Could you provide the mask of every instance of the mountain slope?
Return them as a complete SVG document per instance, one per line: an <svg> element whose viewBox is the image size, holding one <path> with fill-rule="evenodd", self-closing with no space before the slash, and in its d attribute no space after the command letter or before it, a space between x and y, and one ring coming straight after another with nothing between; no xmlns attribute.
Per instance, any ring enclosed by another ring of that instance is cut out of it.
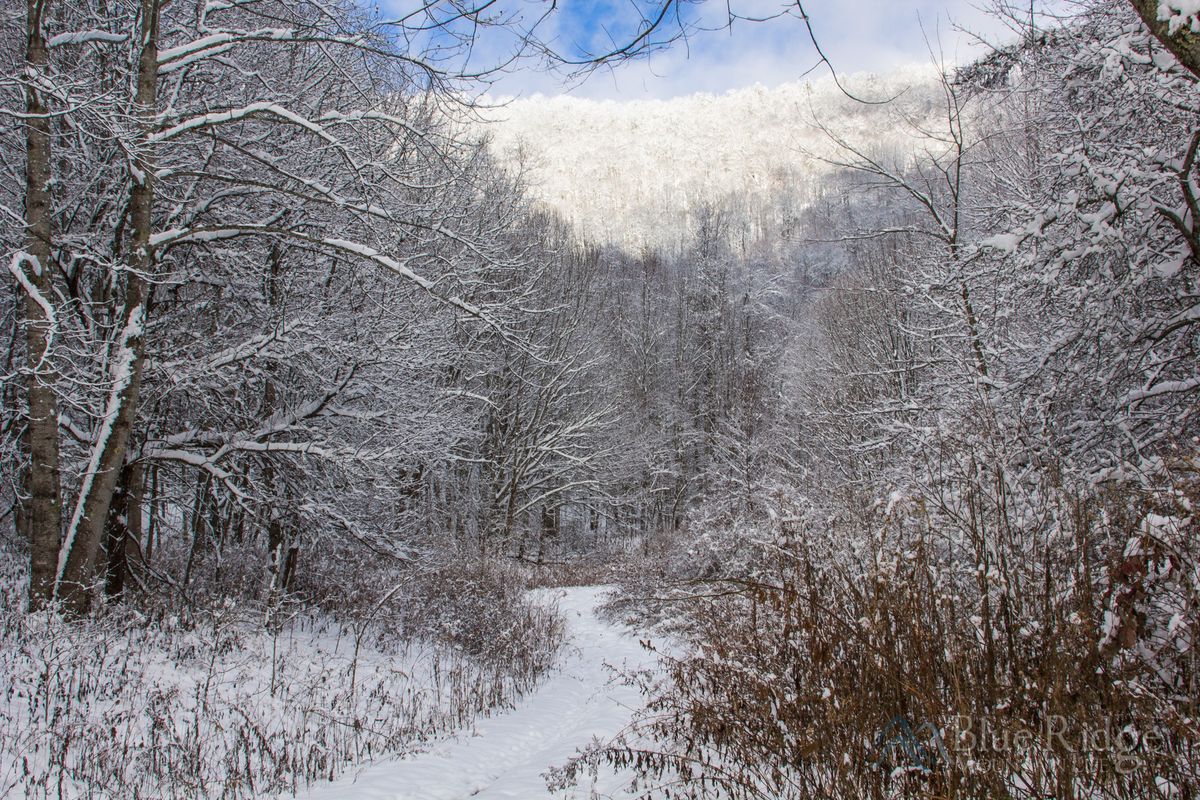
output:
<svg viewBox="0 0 1200 800"><path fill-rule="evenodd" d="M788 84L772 89L755 86L722 95L698 94L669 100L597 101L563 96L516 99L483 110L494 149L507 162L524 165L534 195L575 223L584 236L629 245L670 245L680 239L682 222L701 205L736 195L761 199L787 192L802 199L828 167L818 158L834 154L834 147L815 120L860 146L875 150L909 150L896 119L901 116L924 121L937 117L941 98L929 68L910 68L886 76L855 75L844 82L857 97L896 99L887 106L858 103L840 92L831 79Z"/></svg>

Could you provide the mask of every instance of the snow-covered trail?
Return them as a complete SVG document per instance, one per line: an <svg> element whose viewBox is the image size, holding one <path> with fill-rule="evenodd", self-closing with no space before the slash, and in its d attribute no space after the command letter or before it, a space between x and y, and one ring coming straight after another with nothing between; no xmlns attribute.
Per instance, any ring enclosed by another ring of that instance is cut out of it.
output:
<svg viewBox="0 0 1200 800"><path fill-rule="evenodd" d="M427 751L402 759L377 762L300 796L312 800L531 800L594 797L623 797L628 776L602 772L595 786L586 781L572 791L551 793L547 790L543 774L551 767L561 765L596 737L608 738L623 729L642 700L636 689L614 680L608 665L638 667L651 665L655 660L639 644L632 632L599 619L595 613L609 587L576 587L546 592L550 598L557 597L567 625L568 640L562 666L534 693L525 698L516 709L478 720L474 731L434 745Z"/></svg>

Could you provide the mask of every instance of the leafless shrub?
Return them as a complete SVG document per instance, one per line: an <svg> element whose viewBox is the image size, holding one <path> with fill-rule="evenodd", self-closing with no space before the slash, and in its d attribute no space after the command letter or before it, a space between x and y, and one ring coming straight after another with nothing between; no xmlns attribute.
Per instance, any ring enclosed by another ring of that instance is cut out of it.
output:
<svg viewBox="0 0 1200 800"><path fill-rule="evenodd" d="M569 776L603 760L634 769L650 782L671 782L678 797L789 798L830 797L1110 798L1191 797L1200 787L1196 718L1200 657L1192 627L1200 614L1196 524L1188 512L1200 491L1194 465L1181 464L1165 473L1090 491L1046 484L1031 492L1024 525L1002 527L981 505L977 534L988 556L977 560L968 534L939 509L921 500L903 501L829 524L800 512L760 538L756 572L691 585L671 598L685 610L693 649L679 657L663 657L670 680L646 686L650 706L628 737L569 766Z"/></svg>

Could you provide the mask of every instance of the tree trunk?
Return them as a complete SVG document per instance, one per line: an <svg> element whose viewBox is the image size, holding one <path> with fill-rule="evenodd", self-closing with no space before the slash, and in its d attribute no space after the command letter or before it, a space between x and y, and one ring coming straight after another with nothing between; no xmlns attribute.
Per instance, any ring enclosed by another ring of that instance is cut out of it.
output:
<svg viewBox="0 0 1200 800"><path fill-rule="evenodd" d="M1200 34L1193 32L1188 24L1180 25L1175 32L1171 34L1169 21L1159 19L1160 0L1130 0L1131 4L1152 33L1180 62L1188 71L1200 78Z"/></svg>
<svg viewBox="0 0 1200 800"><path fill-rule="evenodd" d="M558 507L552 507L547 504L542 506L537 553L535 562L540 565L543 561L548 540L552 541L558 539Z"/></svg>
<svg viewBox="0 0 1200 800"><path fill-rule="evenodd" d="M142 128L133 162L130 212L133 234L133 245L125 280L125 294L120 333L110 360L112 387L59 559L56 593L69 613L80 614L89 609L93 568L120 469L123 464L136 413L143 364L148 275L153 263L150 240L154 194L152 153L149 139L155 115L158 71L157 49L159 0L141 0L142 49L139 58L135 107L142 118Z"/></svg>
<svg viewBox="0 0 1200 800"><path fill-rule="evenodd" d="M22 511L22 524L27 527L31 554L30 609L41 608L52 598L61 527L61 499L57 399L54 386L55 378L48 359L53 322L52 315L50 265L52 243L50 183L51 175L51 126L46 105L34 79L26 82L26 142L27 148L25 213L27 232L27 251L13 263L13 270L24 291L21 312L25 326L28 373L26 442L30 461L24 482L28 495L27 505ZM48 52L42 28L50 0L27 0L26 66L30 77L45 74L48 64Z"/></svg>
<svg viewBox="0 0 1200 800"><path fill-rule="evenodd" d="M263 456L263 484L269 497L268 540L268 588L266 622L268 629L277 630L278 620L277 613L288 590L299 549L291 540L289 527L284 517L290 499L287 480L278 476L271 454L267 452ZM270 253L267 278L266 294L273 318L277 315L280 302L280 281L282 269L282 255L276 247ZM279 403L274 371L268 368L264 387L261 414L262 418L268 419L277 411Z"/></svg>
<svg viewBox="0 0 1200 800"><path fill-rule="evenodd" d="M123 595L129 571L128 549L131 543L136 548L141 541L142 529L142 489L143 471L141 465L135 462L126 464L121 473L121 478L110 507L105 550L107 558L105 593L110 600L119 601Z"/></svg>

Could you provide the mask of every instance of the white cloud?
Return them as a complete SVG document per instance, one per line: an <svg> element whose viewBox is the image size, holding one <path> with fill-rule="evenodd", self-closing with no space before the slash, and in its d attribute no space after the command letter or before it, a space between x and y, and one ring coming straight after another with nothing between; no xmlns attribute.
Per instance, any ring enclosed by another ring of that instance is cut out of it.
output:
<svg viewBox="0 0 1200 800"><path fill-rule="evenodd" d="M502 78L493 89L492 95L568 94L579 97L620 99L677 97L700 91L719 93L758 83L771 87L796 80L819 63L803 22L792 16L759 23L736 21L731 30L699 31L669 49L639 61L600 71L581 84L565 86L560 78L530 70L520 70ZM986 52L973 36L955 27L961 26L996 44L1014 38L1004 24L980 10L969 0L921 0L904 3L887 0L810 0L805 4L821 47L841 73L886 72L904 65L929 63L930 45L950 63L964 63ZM701 8L707 25L719 27L727 4L710 0ZM765 14L780 8L778 0L752 0L741 3L740 11ZM823 66L813 76L825 73Z"/></svg>

